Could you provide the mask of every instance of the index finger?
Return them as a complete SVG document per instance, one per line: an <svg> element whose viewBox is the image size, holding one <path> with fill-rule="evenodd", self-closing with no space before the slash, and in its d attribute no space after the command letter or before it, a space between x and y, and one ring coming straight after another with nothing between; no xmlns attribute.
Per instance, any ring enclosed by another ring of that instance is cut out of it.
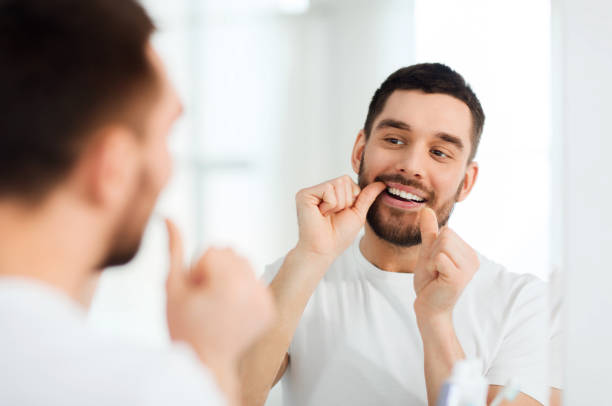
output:
<svg viewBox="0 0 612 406"><path fill-rule="evenodd" d="M421 235L422 245L426 251L430 249L437 238L439 230L438 221L435 213L430 207L424 207L419 213L419 226Z"/></svg>
<svg viewBox="0 0 612 406"><path fill-rule="evenodd" d="M354 204L354 208L361 218L365 219L368 211L370 207L378 196L387 186L382 182L377 181L369 184L365 187L361 191L356 200Z"/></svg>
<svg viewBox="0 0 612 406"><path fill-rule="evenodd" d="M170 284L180 279L183 269L183 247L180 233L176 225L169 219L165 219L165 221L168 233L169 259L169 264L168 283Z"/></svg>

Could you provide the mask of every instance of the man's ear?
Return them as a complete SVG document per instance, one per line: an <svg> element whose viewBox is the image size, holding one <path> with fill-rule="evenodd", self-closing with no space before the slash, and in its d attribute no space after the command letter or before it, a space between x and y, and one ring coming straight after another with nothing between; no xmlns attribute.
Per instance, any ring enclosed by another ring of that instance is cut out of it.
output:
<svg viewBox="0 0 612 406"><path fill-rule="evenodd" d="M125 127L115 126L102 129L93 137L93 141L83 156L83 164L81 169L84 173L83 180L84 184L82 189L85 193L88 200L95 205L108 206L122 205L129 196L135 182L138 165L138 159L137 136Z"/></svg>
<svg viewBox="0 0 612 406"><path fill-rule="evenodd" d="M460 191L458 195L457 202L465 200L471 191L476 181L478 175L479 169L478 162L473 161L468 164L464 177L464 179Z"/></svg>
<svg viewBox="0 0 612 406"><path fill-rule="evenodd" d="M351 157L351 162L353 170L357 175L360 171L361 161L362 160L365 147L366 143L366 138L364 130L361 130L356 138Z"/></svg>

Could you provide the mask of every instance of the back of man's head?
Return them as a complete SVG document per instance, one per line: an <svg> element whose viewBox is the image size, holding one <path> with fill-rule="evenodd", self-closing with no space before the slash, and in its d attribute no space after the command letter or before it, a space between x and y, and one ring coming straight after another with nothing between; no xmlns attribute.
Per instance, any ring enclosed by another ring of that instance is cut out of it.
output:
<svg viewBox="0 0 612 406"><path fill-rule="evenodd" d="M146 101L154 90L155 74L147 55L147 45L154 26L142 7L133 0L0 0L0 113L0 198L11 197L34 203L40 201L50 190L67 176L95 130L112 122L128 126L137 134L144 121Z"/></svg>

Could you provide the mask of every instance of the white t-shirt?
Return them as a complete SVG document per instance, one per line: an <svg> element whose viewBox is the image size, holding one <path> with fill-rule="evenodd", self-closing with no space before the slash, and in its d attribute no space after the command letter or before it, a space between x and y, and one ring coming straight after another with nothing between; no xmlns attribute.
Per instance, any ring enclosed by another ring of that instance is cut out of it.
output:
<svg viewBox="0 0 612 406"><path fill-rule="evenodd" d="M144 349L134 344L128 344L93 331L86 324L86 314L82 308L61 292L31 280L11 278L0 278L0 405L47 406L78 406L127 405L131 406L168 405L224 405L225 401L208 370L200 363L195 353L185 344L173 344L170 348L163 350Z"/></svg>
<svg viewBox="0 0 612 406"><path fill-rule="evenodd" d="M284 404L293 406L312 405L427 405L427 396L424 375L423 345L416 322L413 304L416 297L413 286L413 274L385 272L368 262L362 254L357 240L335 261L320 282L306 307L289 348L290 362L282 380ZM547 305L545 284L533 276L514 274L481 256L481 267L462 294L454 309L454 323L457 336L467 357L483 359L483 373L490 384L505 385L514 377L520 384L521 391L544 404L548 404L547 365ZM263 278L270 283L283 263L281 259L266 268Z"/></svg>

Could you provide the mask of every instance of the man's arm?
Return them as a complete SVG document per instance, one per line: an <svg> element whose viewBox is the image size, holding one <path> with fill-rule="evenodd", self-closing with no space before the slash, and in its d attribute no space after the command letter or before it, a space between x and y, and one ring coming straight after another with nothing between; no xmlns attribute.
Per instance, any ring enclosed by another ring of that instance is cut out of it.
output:
<svg viewBox="0 0 612 406"><path fill-rule="evenodd" d="M295 248L289 252L277 275L269 285L277 308L277 318L271 330L246 352L241 361L240 376L243 392L244 405L263 405L273 384L281 377L288 362L287 351L305 308L317 285L335 258L350 245L365 222L367 211L375 199L386 186L380 182L373 183L361 190L347 175L301 191L296 196L299 231L299 241Z"/></svg>
<svg viewBox="0 0 612 406"><path fill-rule="evenodd" d="M550 401L549 405L552 406L561 406L562 402L562 390L551 386L550 391Z"/></svg>
<svg viewBox="0 0 612 406"><path fill-rule="evenodd" d="M457 337L451 319L442 318L438 319L431 318L431 319L424 321L418 323L423 344L424 352L424 371L429 405L436 405L438 396L445 380L449 378L453 367L457 361L465 359L465 355Z"/></svg>
<svg viewBox="0 0 612 406"><path fill-rule="evenodd" d="M425 207L419 214L419 224L422 242L416 267L414 271L414 286L417 296L414 305L417 322L424 348L424 369L428 400L430 406L436 405L438 396L445 380L450 377L453 366L457 361L465 358L465 354L456 335L453 323L453 309L460 295L479 267L479 261L475 251L448 228L439 229L435 211Z"/></svg>
<svg viewBox="0 0 612 406"><path fill-rule="evenodd" d="M279 272L270 285L270 290L277 307L277 318L272 329L247 351L241 361L240 368L240 379L242 383L244 405L263 405L272 386L281 378L288 363L288 356L287 351L302 314L311 295L330 264L329 260L309 255L296 248L289 252Z"/></svg>
<svg viewBox="0 0 612 406"><path fill-rule="evenodd" d="M531 397L521 392L517 396L513 401L503 401L498 405L503 406L541 406L542 404L538 401ZM487 404L490 404L498 393L502 391L504 387L497 385L490 385L489 387L487 399ZM551 406L553 405L551 402ZM555 406L559 406L558 404Z"/></svg>
<svg viewBox="0 0 612 406"><path fill-rule="evenodd" d="M458 340L451 320L448 319L436 320L432 318L428 322L419 324L422 339L424 346L424 366L429 405L436 405L437 397L444 382L451 374L453 366L456 362L465 358L463 350ZM503 401L499 406L541 406L541 403L529 396L523 393L519 393L517 397L511 402ZM487 404L490 404L498 393L503 389L503 386L495 385L490 385L487 398ZM551 402L551 406L556 403ZM559 406L559 402L555 404Z"/></svg>
<svg viewBox="0 0 612 406"><path fill-rule="evenodd" d="M424 348L424 364L426 385L429 406L437 405L437 399L444 381L450 376L455 363L466 357L455 332L452 315L454 307L459 297L478 269L479 261L476 252L455 233L447 227L439 230L435 213L430 209L423 209L420 214L419 224L422 238L422 243L416 268L414 281L417 298L414 305L416 317ZM518 406L538 406L542 403L521 392L511 404ZM489 404L503 387L490 384L487 399Z"/></svg>
<svg viewBox="0 0 612 406"><path fill-rule="evenodd" d="M274 387L280 380L283 376L285 372L287 367L289 364L290 358L289 354L285 354L285 356L278 371L273 383L272 387Z"/></svg>
<svg viewBox="0 0 612 406"><path fill-rule="evenodd" d="M429 323L427 328L422 328L421 333L424 345L425 361L425 375L427 387L429 404L435 405L437 401L437 395L445 380L450 376L453 366L456 362L465 358L465 355L457 338L452 324L447 321L441 321L439 324ZM499 406L541 406L541 403L529 396L523 393L519 393L517 397L511 402L503 401ZM503 388L503 386L495 385L490 385L487 398L487 404L490 404L497 395ZM552 401L554 394L551 394L551 405L559 406L559 403L553 403ZM436 397L430 396L435 393Z"/></svg>

